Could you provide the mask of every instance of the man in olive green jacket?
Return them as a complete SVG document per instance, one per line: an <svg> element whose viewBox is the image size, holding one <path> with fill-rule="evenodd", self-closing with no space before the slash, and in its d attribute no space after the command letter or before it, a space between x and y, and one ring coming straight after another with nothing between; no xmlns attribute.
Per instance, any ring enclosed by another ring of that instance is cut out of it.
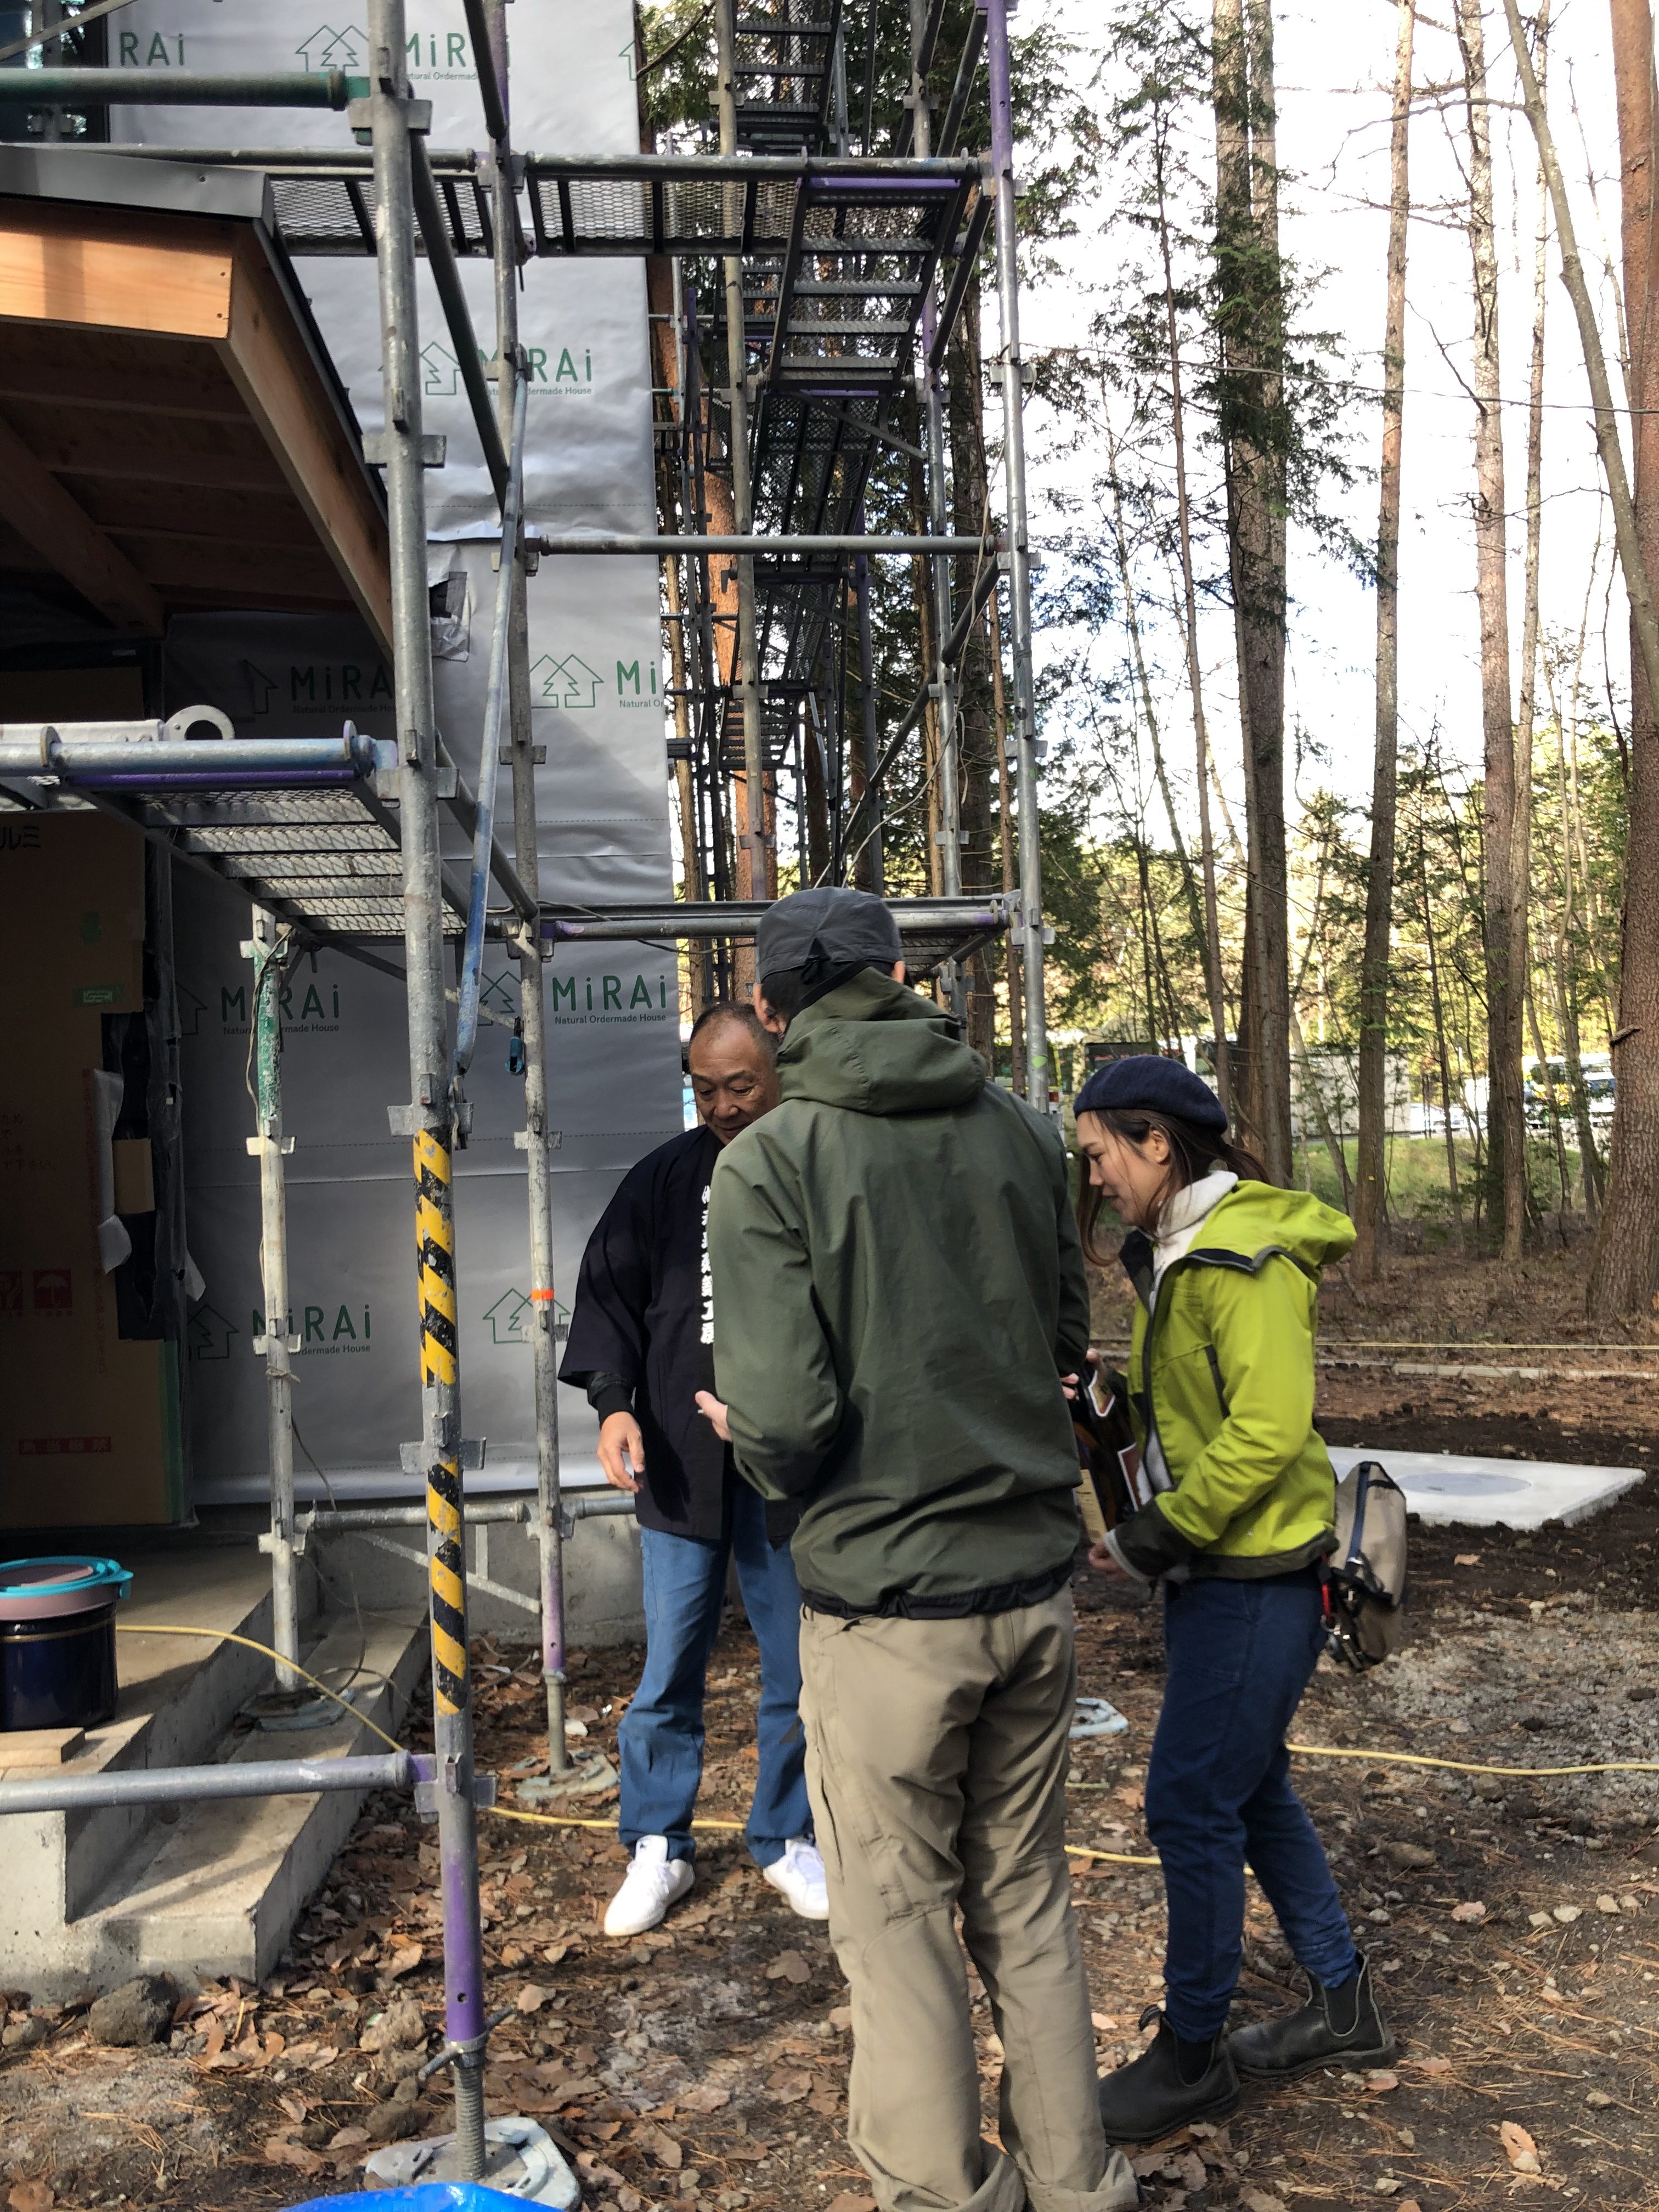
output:
<svg viewBox="0 0 1659 2212"><path fill-rule="evenodd" d="M896 928L881 902L854 891L812 890L775 906L760 929L758 1010L787 1036L778 1061L783 1103L727 1146L712 1177L709 1217L718 1397L705 1408L731 1434L739 1473L764 1494L800 1506L793 1550L803 1592L802 1667L808 1779L828 1883L831 1936L851 1988L854 2045L848 2136L886 2212L1110 2212L1137 2203L1135 2179L1121 2153L1107 2154L1099 2120L1090 2009L1064 1859L1064 1787L1076 1690L1069 1576L1077 1539L1077 1454L1061 1384L1086 1352L1089 1309L1063 1148L1053 1125L994 1085L937 1007L905 987ZM976 2057L956 1911L1004 2049L1000 2152L981 2139Z"/></svg>

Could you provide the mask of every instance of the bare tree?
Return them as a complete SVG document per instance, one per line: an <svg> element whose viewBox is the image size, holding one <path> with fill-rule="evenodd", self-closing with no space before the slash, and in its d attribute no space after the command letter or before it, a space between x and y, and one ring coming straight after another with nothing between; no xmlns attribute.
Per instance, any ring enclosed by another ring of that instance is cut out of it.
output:
<svg viewBox="0 0 1659 2212"><path fill-rule="evenodd" d="M1414 22L1414 0L1399 0L1390 170L1390 198L1383 374L1383 417L1376 564L1376 727L1365 928L1362 957L1357 1082L1358 1109L1353 1273L1361 1280L1375 1280L1380 1273L1384 1188L1386 1038L1395 866L1398 747L1398 564L1403 419L1406 284L1409 204L1408 146Z"/></svg>
<svg viewBox="0 0 1659 2212"><path fill-rule="evenodd" d="M1659 688L1653 673L1651 604L1643 611L1648 580L1659 571L1659 365L1654 324L1659 307L1659 225L1655 222L1656 109L1653 22L1648 0L1610 0L1620 161L1624 295L1634 458L1632 531L1642 583L1632 588L1628 560L1625 563L1631 607L1631 775L1616 1054L1617 1075L1609 1174L1589 1285L1589 1310L1601 1319L1648 1310L1659 1287Z"/></svg>
<svg viewBox="0 0 1659 2212"><path fill-rule="evenodd" d="M1501 1212L1503 1255L1510 1264L1520 1258L1525 1221L1525 1138L1522 1077L1524 972L1512 975L1516 763L1510 678L1506 559L1506 506L1500 381L1498 283L1487 81L1480 0L1457 0L1456 28L1462 58L1470 150L1469 234L1473 262L1474 313L1473 386L1475 405L1475 508L1476 587L1480 617L1484 768L1483 807L1485 954L1487 983L1488 1158L1492 1211Z"/></svg>
<svg viewBox="0 0 1659 2212"><path fill-rule="evenodd" d="M1248 843L1244 975L1241 1012L1242 1080L1236 1075L1238 1102L1272 1180L1288 1184L1291 1175L1288 888L1284 811L1284 685L1286 610L1286 410L1285 390L1285 288L1279 246L1271 0L1212 0L1213 100L1217 144L1216 281L1220 356L1219 418L1226 478L1227 530L1238 659Z"/></svg>

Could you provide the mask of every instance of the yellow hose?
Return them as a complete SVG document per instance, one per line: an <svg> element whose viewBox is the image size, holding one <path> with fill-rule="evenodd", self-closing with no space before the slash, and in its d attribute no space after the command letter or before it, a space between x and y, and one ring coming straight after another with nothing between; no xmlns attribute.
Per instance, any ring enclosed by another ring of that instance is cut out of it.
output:
<svg viewBox="0 0 1659 2212"><path fill-rule="evenodd" d="M1618 1760L1553 1766L1519 1767L1455 1761L1431 1756L1371 1749L1290 1744L1285 1747L1297 1756L1401 1764L1459 1772L1531 1778L1620 1771L1659 1772L1659 1760ZM404 1749L396 1738L297 1662L284 1660L269 1645L239 1633L203 1627L117 1623L118 1633L192 1636L230 1642L257 1651L286 1667L346 1711L394 1750ZM612 1832L614 1820L535 1813L500 1804L483 1808L501 1818L535 1825ZM1114 1852L1091 1847L1066 1844L1066 1854L1093 1861L1156 1869L1162 1863L1156 1857ZM743 1832L744 1822L702 1817L690 1822L695 1830Z"/></svg>

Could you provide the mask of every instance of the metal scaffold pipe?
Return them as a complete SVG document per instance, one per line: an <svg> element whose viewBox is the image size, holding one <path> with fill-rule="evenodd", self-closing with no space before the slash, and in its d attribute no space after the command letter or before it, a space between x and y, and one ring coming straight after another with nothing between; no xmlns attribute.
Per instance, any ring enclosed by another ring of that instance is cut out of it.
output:
<svg viewBox="0 0 1659 2212"><path fill-rule="evenodd" d="M0 1784L0 1817L13 1814L65 1813L147 1805L177 1806L197 1802L338 1790L362 1793L373 1790L409 1790L421 1780L428 1763L408 1753L269 1762L229 1760L219 1765L137 1770L117 1769L82 1776L52 1773L34 1781Z"/></svg>
<svg viewBox="0 0 1659 2212"><path fill-rule="evenodd" d="M261 1218L260 1255L267 1389L267 1425L270 1525L262 1541L272 1561L273 1645L279 1655L276 1687L284 1694L299 1692L300 1632L295 1523L291 1353L299 1342L289 1335L284 1155L291 1145L283 1127L281 1000L285 964L276 919L256 905L247 952L254 966L252 1006L258 1127L248 1147L259 1159Z"/></svg>
<svg viewBox="0 0 1659 2212"><path fill-rule="evenodd" d="M520 942L519 967L525 1090L525 1145L531 1282L531 1338L537 1447L536 1537L538 1547L540 1621L550 1771L556 1778L569 1770L565 1727L566 1681L563 1564L546 1019L539 933ZM495 216L495 283L498 362L503 365L518 354L518 230L514 214L507 0L467 0L469 24L479 16L484 39L474 29L475 51L491 134ZM513 563L507 696L515 865L527 892L539 899L538 830L530 690L526 580L522 559ZM502 374L496 391L504 420L511 404L511 380Z"/></svg>
<svg viewBox="0 0 1659 2212"><path fill-rule="evenodd" d="M529 550L541 556L601 555L712 556L778 558L790 557L838 559L844 556L908 557L917 555L994 556L995 548L982 538L952 533L773 535L740 532L735 534L529 534Z"/></svg>
<svg viewBox="0 0 1659 2212"><path fill-rule="evenodd" d="M755 591L754 545L738 555L737 689L742 712L749 868L749 895L764 897L770 889L766 832L765 753L760 694ZM729 435L735 534L741 539L750 533L753 518L749 434L746 322L741 256L730 254L723 261L729 380ZM736 67L736 21L734 0L714 0L717 64L717 106L720 153L727 158L737 154ZM725 220L729 234L740 229L744 186L734 179L725 185ZM774 343L781 348L784 335L780 330Z"/></svg>
<svg viewBox="0 0 1659 2212"><path fill-rule="evenodd" d="M174 106L266 106L343 111L353 99L368 91L368 80L337 70L313 73L227 74L123 69L74 68L0 70L0 103L35 107L62 106L79 111L94 106L143 104Z"/></svg>
<svg viewBox="0 0 1659 2212"><path fill-rule="evenodd" d="M443 1905L447 2040L453 2054L457 2162L462 2179L477 2180L484 2169L483 2063L486 2040L475 1813L460 1449L460 1410L451 1159L453 1104L448 1071L437 802L437 748L430 645L410 102L404 0L369 0L370 124L378 213L378 269L397 732L401 759L400 805L410 1094L409 1123L415 1152L422 1462L426 1474L436 1797Z"/></svg>
<svg viewBox="0 0 1659 2212"><path fill-rule="evenodd" d="M1027 1085L1030 1103L1046 1112L1049 1097L1043 976L1043 937L1028 532L1023 427L1023 373L1019 352L1016 206L1011 98L1007 0L985 0L1001 354L1000 372L1004 417L1004 459L1011 553L1010 611L1012 654L1012 715L1019 767L1018 845Z"/></svg>

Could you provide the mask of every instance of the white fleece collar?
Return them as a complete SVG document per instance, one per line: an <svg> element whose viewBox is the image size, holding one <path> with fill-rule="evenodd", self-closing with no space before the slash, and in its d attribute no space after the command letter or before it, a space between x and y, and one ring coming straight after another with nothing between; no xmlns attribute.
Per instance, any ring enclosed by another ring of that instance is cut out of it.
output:
<svg viewBox="0 0 1659 2212"><path fill-rule="evenodd" d="M1154 1242L1153 1273L1155 1284L1175 1261L1190 1249L1203 1223L1213 1208L1238 1182L1237 1176L1231 1170L1217 1170L1182 1189L1164 1206Z"/></svg>

